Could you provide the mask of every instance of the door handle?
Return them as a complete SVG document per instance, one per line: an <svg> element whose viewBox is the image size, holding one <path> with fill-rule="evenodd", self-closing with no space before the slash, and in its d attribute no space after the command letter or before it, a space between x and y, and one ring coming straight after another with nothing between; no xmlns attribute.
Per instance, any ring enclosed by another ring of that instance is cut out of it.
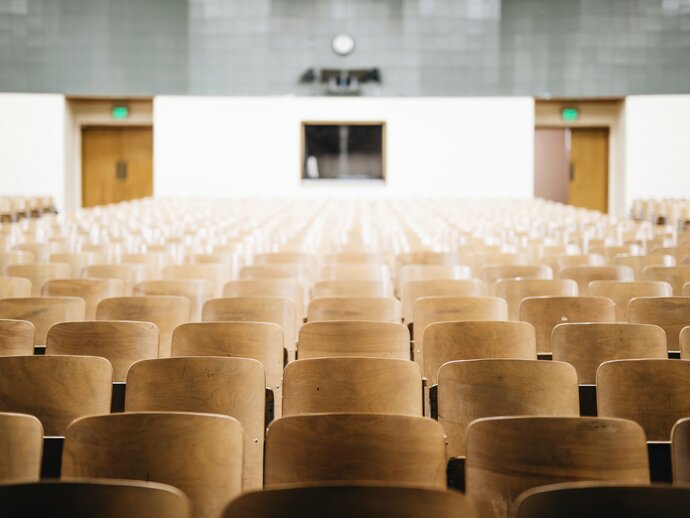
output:
<svg viewBox="0 0 690 518"><path fill-rule="evenodd" d="M126 180L128 175L128 166L127 161L123 160L118 160L116 163L116 178L119 180Z"/></svg>

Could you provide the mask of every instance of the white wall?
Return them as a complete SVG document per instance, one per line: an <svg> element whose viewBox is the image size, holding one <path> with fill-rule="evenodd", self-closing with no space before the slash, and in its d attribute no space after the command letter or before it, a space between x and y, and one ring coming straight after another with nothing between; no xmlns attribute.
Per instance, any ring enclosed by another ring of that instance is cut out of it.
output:
<svg viewBox="0 0 690 518"><path fill-rule="evenodd" d="M625 112L626 138L626 206L630 208L633 198L660 198L664 197L681 198L690 198L690 95L676 96L631 96L627 98Z"/></svg>
<svg viewBox="0 0 690 518"><path fill-rule="evenodd" d="M385 191L393 195L431 195L461 197L533 197L533 175L534 104L532 98L305 98L287 97L255 98L163 97L154 100L155 155L154 192L156 196L169 197L183 196L218 197L257 195L321 194L330 188L301 189L300 138L301 121L337 121L360 120L383 121L387 123L387 179ZM381 186L368 188L365 192L382 192ZM337 191L350 190L339 185ZM356 194L363 194L359 184Z"/></svg>
<svg viewBox="0 0 690 518"><path fill-rule="evenodd" d="M46 94L0 94L0 195L52 195L58 209L64 208L65 182L64 165L65 101L63 96Z"/></svg>

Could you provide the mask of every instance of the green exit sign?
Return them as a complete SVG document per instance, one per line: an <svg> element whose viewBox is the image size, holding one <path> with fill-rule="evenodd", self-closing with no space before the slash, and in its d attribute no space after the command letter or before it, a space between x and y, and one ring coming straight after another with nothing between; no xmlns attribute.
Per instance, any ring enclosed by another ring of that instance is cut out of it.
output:
<svg viewBox="0 0 690 518"><path fill-rule="evenodd" d="M567 108L562 108L561 117L563 121L574 121L578 120L579 116L579 109L572 107L565 107Z"/></svg>
<svg viewBox="0 0 690 518"><path fill-rule="evenodd" d="M112 108L112 118L116 120L120 120L127 119L129 115L129 108L123 105L119 105Z"/></svg>

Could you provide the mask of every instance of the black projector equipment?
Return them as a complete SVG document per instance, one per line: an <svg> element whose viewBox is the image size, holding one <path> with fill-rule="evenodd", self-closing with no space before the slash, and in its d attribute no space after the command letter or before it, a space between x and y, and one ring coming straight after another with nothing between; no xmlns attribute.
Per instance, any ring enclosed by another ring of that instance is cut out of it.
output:
<svg viewBox="0 0 690 518"><path fill-rule="evenodd" d="M367 83L381 83L381 76L379 68L359 69L331 69L309 68L300 76L300 83L307 84L319 83L327 86L327 93L335 95L357 95L361 94L361 85Z"/></svg>

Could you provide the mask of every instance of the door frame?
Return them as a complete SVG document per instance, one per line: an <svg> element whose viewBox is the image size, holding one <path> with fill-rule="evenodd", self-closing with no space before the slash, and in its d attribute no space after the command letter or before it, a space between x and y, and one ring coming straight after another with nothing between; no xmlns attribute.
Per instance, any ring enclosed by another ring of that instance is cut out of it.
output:
<svg viewBox="0 0 690 518"><path fill-rule="evenodd" d="M607 128L609 136L608 141L608 215L626 216L629 208L625 206L625 170L624 129L624 103L625 99L616 97L598 100L570 98L546 99L535 98L535 116L534 121L535 131L542 128L546 129ZM566 107L576 107L579 111L579 118L575 121L562 121L561 116L561 110Z"/></svg>
<svg viewBox="0 0 690 518"><path fill-rule="evenodd" d="M113 97L66 97L65 144L65 211L72 211L82 208L82 148L81 144L82 132L82 126L140 126L151 127L154 132L153 167L153 186L155 195L155 129L153 115L153 97L131 97L127 98ZM112 108L116 105L127 105L129 109L129 118L122 120L115 120L112 116Z"/></svg>

